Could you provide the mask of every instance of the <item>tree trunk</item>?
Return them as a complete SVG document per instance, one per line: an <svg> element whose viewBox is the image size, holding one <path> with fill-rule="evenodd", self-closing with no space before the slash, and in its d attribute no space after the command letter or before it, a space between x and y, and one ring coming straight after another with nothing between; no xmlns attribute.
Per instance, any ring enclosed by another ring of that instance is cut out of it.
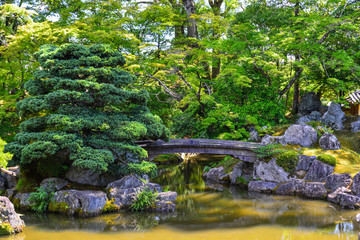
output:
<svg viewBox="0 0 360 240"><path fill-rule="evenodd" d="M197 40L198 36L197 23L195 18L192 18L192 17L196 12L196 10L195 5L193 0L183 0L183 4L187 15L187 22L188 20L187 29L187 37L192 38L196 38Z"/></svg>
<svg viewBox="0 0 360 240"><path fill-rule="evenodd" d="M292 110L292 114L297 114L299 110L300 96L300 89L299 78L295 80L294 86L293 105ZM295 17L298 17L299 15L300 5L299 0L297 0L295 6ZM295 56L295 61L296 61L300 62L301 58L299 53L298 52ZM299 72L300 71L299 67L295 65L295 73ZM297 35L296 39L299 41L299 37Z"/></svg>

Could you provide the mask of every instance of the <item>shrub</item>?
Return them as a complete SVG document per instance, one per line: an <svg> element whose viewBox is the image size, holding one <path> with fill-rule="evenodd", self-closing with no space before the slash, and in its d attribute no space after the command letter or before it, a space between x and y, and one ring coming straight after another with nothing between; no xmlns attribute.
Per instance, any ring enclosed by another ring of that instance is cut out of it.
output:
<svg viewBox="0 0 360 240"><path fill-rule="evenodd" d="M205 166L203 172L208 172L212 169L211 168L210 166Z"/></svg>
<svg viewBox="0 0 360 240"><path fill-rule="evenodd" d="M236 183L239 184L248 184L248 182L244 177L240 176L236 178Z"/></svg>
<svg viewBox="0 0 360 240"><path fill-rule="evenodd" d="M260 158L269 158L277 154L284 152L284 150L280 149L276 149L280 146L282 146L279 144L269 144L265 146L258 146L258 148L253 150L255 152L257 157Z"/></svg>
<svg viewBox="0 0 360 240"><path fill-rule="evenodd" d="M337 160L336 162L336 158L331 155L327 154L323 154L318 156L317 155L316 159L324 163L334 166L336 166Z"/></svg>
<svg viewBox="0 0 360 240"><path fill-rule="evenodd" d="M291 151L286 151L278 155L276 159L276 163L286 171L291 173L295 172L296 167L298 163L298 154L296 151L290 150Z"/></svg>
<svg viewBox="0 0 360 240"><path fill-rule="evenodd" d="M34 73L33 78L26 83L25 87L30 96L18 102L16 106L21 118L28 119L20 124L20 132L15 137L15 141L5 147L5 151L15 154L13 158L23 168L28 168L33 175L41 177L55 176L62 173L63 169L61 165L68 166L72 165L80 168L93 170L99 173L105 173L112 166L124 163L126 164L137 161L148 156L146 151L135 142L142 139L153 140L162 139L167 140L170 134L168 130L162 123L160 118L152 114L147 106L149 95L147 91L129 88L129 85L135 83L135 79L131 74L119 68L125 64L125 59L121 53L107 45L98 44L88 47L76 44L65 44L59 47L51 45L43 45L35 55L41 66L38 71ZM51 164L55 165L55 160L60 164L52 174L48 171Z"/></svg>
<svg viewBox="0 0 360 240"><path fill-rule="evenodd" d="M154 192L148 189L144 189L141 193L138 194L136 199L134 203L131 205L130 209L133 211L142 211L154 205L157 197L157 192Z"/></svg>
<svg viewBox="0 0 360 240"><path fill-rule="evenodd" d="M157 177L157 167L154 163L146 161L142 161L141 163L132 163L128 164L130 174L132 173L137 174L140 176L144 175L145 174L149 176L151 178Z"/></svg>
<svg viewBox="0 0 360 240"><path fill-rule="evenodd" d="M46 211L53 196L54 196L54 192L50 189L52 188L46 188L43 186L42 186L35 188L36 190L36 192L34 192L30 193L30 197L28 200L33 203L32 205L32 209L33 211L41 213Z"/></svg>

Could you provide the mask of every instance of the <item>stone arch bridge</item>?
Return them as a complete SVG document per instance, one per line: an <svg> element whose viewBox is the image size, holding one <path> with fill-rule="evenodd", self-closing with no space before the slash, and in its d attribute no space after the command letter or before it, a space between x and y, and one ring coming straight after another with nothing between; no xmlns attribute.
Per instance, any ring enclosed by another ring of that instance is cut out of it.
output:
<svg viewBox="0 0 360 240"><path fill-rule="evenodd" d="M136 143L145 149L148 153L149 159L152 159L158 155L162 154L177 153L200 153L222 155L230 155L245 161L250 162L254 162L256 159L256 155L255 151L261 146L265 146L265 145L257 143L244 142L240 141L218 140L212 139L172 139L168 142L162 141L163 140L153 141L140 141Z"/></svg>

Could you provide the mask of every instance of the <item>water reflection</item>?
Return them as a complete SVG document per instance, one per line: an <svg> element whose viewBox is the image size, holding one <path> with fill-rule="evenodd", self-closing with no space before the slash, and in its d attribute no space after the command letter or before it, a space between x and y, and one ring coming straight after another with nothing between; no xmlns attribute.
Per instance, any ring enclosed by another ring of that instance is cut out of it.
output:
<svg viewBox="0 0 360 240"><path fill-rule="evenodd" d="M241 231L236 234L243 234L252 228L269 229L267 227L276 228L278 239L298 239L300 233L310 232L329 235L342 239L354 239L359 227L356 223L355 218L356 212L343 210L325 201L316 201L287 196L277 196L253 193L234 187L225 187L221 185L212 185L204 182L201 177L203 165L193 162L161 169L158 178L152 180L170 190L178 192L177 208L176 212L168 214L150 213L129 213L125 212L104 215L93 218L80 219L54 215L45 215L25 214L24 219L28 226L48 231L79 230L101 232L122 232L126 231L145 232L155 232L164 227L194 234L200 231L224 231ZM271 238L258 238L262 240ZM300 239L313 239L305 238Z"/></svg>

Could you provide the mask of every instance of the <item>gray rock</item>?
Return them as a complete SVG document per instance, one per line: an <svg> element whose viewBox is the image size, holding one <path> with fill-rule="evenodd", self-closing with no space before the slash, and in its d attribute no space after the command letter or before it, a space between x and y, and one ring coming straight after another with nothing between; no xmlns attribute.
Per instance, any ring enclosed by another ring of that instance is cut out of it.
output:
<svg viewBox="0 0 360 240"><path fill-rule="evenodd" d="M257 181L250 181L248 185L248 191L258 192L267 193L272 193L278 184L273 182Z"/></svg>
<svg viewBox="0 0 360 240"><path fill-rule="evenodd" d="M326 198L327 194L327 191L324 185L324 183L314 182L307 182L305 185L305 190L304 188L303 196L308 197L306 198L322 199Z"/></svg>
<svg viewBox="0 0 360 240"><path fill-rule="evenodd" d="M288 173L284 171L285 170L276 164L276 160L275 158L271 159L268 163L260 161L255 162L254 167L254 178L258 178L263 181L270 182L282 183L288 181Z"/></svg>
<svg viewBox="0 0 360 240"><path fill-rule="evenodd" d="M317 134L316 130L312 127L307 125L300 125L294 124L289 127L285 132L284 136L284 140L286 144L295 145L299 145L302 147L310 147L314 145L316 143L317 139Z"/></svg>
<svg viewBox="0 0 360 240"><path fill-rule="evenodd" d="M149 209L150 210L157 212L174 212L175 210L176 205L172 202L166 201L156 201L155 204L155 208Z"/></svg>
<svg viewBox="0 0 360 240"><path fill-rule="evenodd" d="M330 133L324 133L322 137L320 138L319 143L320 147L326 150L337 150L341 148L341 145L339 141L336 136Z"/></svg>
<svg viewBox="0 0 360 240"><path fill-rule="evenodd" d="M271 136L267 134L261 139L261 143L266 145L271 144L279 144L286 145L286 143L284 139L284 136Z"/></svg>
<svg viewBox="0 0 360 240"><path fill-rule="evenodd" d="M299 170L308 171L311 165L316 158L315 156L309 156L303 155L299 155L299 160L298 164L296 168L296 171L301 171Z"/></svg>
<svg viewBox="0 0 360 240"><path fill-rule="evenodd" d="M40 186L42 186L50 191L58 191L62 189L64 187L69 183L68 181L60 178L53 177L51 178L47 178L43 180L40 184Z"/></svg>
<svg viewBox="0 0 360 240"><path fill-rule="evenodd" d="M276 194L281 195L303 195L305 188L306 183L302 180L298 179L291 179L289 182L279 185L275 192Z"/></svg>
<svg viewBox="0 0 360 240"><path fill-rule="evenodd" d="M257 131L255 130L254 130L250 132L250 138L248 140L250 141L259 142L261 139Z"/></svg>
<svg viewBox="0 0 360 240"><path fill-rule="evenodd" d="M14 196L13 201L16 207L25 210L31 210L32 206L35 203L29 200L30 196L30 193L18 193Z"/></svg>
<svg viewBox="0 0 360 240"><path fill-rule="evenodd" d="M321 117L322 115L321 113L317 111L314 111L309 115L300 116L298 120L297 119L296 124L305 124L311 121L321 121Z"/></svg>
<svg viewBox="0 0 360 240"><path fill-rule="evenodd" d="M76 190L63 190L55 193L55 194L51 200L49 206L49 211L56 212L68 215L76 215L85 217L94 216L101 214L104 207L107 201L106 194L101 191L92 191L86 190L82 191Z"/></svg>
<svg viewBox="0 0 360 240"><path fill-rule="evenodd" d="M116 180L117 179L113 176L109 174L99 174L98 172L72 166L66 174L66 179L72 182L78 183L81 184L86 184L96 186L106 186L110 183Z"/></svg>
<svg viewBox="0 0 360 240"><path fill-rule="evenodd" d="M351 130L352 132L356 132L360 131L360 120L359 122L360 118L358 121L354 122L351 123Z"/></svg>
<svg viewBox="0 0 360 240"><path fill-rule="evenodd" d="M327 112L323 115L322 120L324 123L326 125L336 130L342 130L344 129L343 122L345 119L345 114L341 109L341 105L334 102L331 102L331 103Z"/></svg>
<svg viewBox="0 0 360 240"><path fill-rule="evenodd" d="M321 104L321 102L319 98L315 93L316 92L308 92L301 98L299 108L299 112L302 114L309 114L313 111L319 111Z"/></svg>
<svg viewBox="0 0 360 240"><path fill-rule="evenodd" d="M329 175L326 180L325 185L326 188L329 192L333 192L337 189L343 187L347 187L351 184L352 180L350 174L345 173L341 174L335 173L336 174Z"/></svg>
<svg viewBox="0 0 360 240"><path fill-rule="evenodd" d="M353 177L353 181L351 187L352 192L356 195L360 197L360 172L359 172Z"/></svg>
<svg viewBox="0 0 360 240"><path fill-rule="evenodd" d="M340 187L338 188L334 191L333 192L328 194L327 199L328 201L336 204L340 204L342 194L347 193L345 194L350 194L351 192L351 190L350 190L345 187Z"/></svg>
<svg viewBox="0 0 360 240"><path fill-rule="evenodd" d="M243 170L242 172L243 165L243 161L238 162L233 168L233 170L229 175L230 179L230 183L232 184L236 184L237 181L236 181L238 177L242 177Z"/></svg>
<svg viewBox="0 0 360 240"><path fill-rule="evenodd" d="M323 106L320 106L319 112L323 115L324 114L328 111L329 106L325 105L321 105Z"/></svg>
<svg viewBox="0 0 360 240"><path fill-rule="evenodd" d="M17 192L15 188L11 188L13 189L6 189L5 194L5 196L9 198L10 199L11 199L15 196L16 192Z"/></svg>
<svg viewBox="0 0 360 240"><path fill-rule="evenodd" d="M203 178L207 181L217 182L224 183L228 183L230 182L230 178L229 174L226 174L224 169L221 165L221 167L213 168L209 171L203 174Z"/></svg>
<svg viewBox="0 0 360 240"><path fill-rule="evenodd" d="M9 234L18 233L22 231L25 226L25 223L15 211L14 206L7 197L0 196L0 217L1 225L5 223L8 223L11 227L13 229L8 229L11 230L7 232L3 232L3 234Z"/></svg>
<svg viewBox="0 0 360 240"><path fill-rule="evenodd" d="M153 191L162 192L161 186L157 184L151 183L146 184L137 177L133 175L128 175L117 181L111 183L106 187L107 195L109 199L114 199L114 204L122 208L129 208L133 204L136 199L138 194L142 192L143 190L148 189Z"/></svg>
<svg viewBox="0 0 360 240"><path fill-rule="evenodd" d="M231 184L238 184L237 179L239 176L248 182L253 179L254 168L254 164L250 162L243 161L239 161L233 168L233 170L229 175Z"/></svg>
<svg viewBox="0 0 360 240"><path fill-rule="evenodd" d="M339 205L343 208L355 209L360 207L360 197L351 194L345 193L341 193L340 196L340 201Z"/></svg>
<svg viewBox="0 0 360 240"><path fill-rule="evenodd" d="M5 178L1 175L0 176L0 191L3 192L7 189L7 182Z"/></svg>
<svg viewBox="0 0 360 240"><path fill-rule="evenodd" d="M324 182L330 174L332 174L334 170L334 167L317 160L314 160L309 170L306 175L305 174L304 180L309 181L320 182Z"/></svg>
<svg viewBox="0 0 360 240"><path fill-rule="evenodd" d="M16 172L10 171L8 171L12 173L10 174L5 172L1 172L2 177L6 180L7 189L8 188L15 188L17 184L18 180L18 178L16 176Z"/></svg>
<svg viewBox="0 0 360 240"><path fill-rule="evenodd" d="M312 111L310 114L310 116L314 117L316 120L317 121L319 121L321 118L323 114L318 111Z"/></svg>
<svg viewBox="0 0 360 240"><path fill-rule="evenodd" d="M158 194L157 199L159 201L171 202L175 202L177 197L177 193L175 192L162 192Z"/></svg>
<svg viewBox="0 0 360 240"><path fill-rule="evenodd" d="M297 119L296 124L305 124L311 121L314 121L311 119L313 118L308 115L304 115L306 116L301 116Z"/></svg>

